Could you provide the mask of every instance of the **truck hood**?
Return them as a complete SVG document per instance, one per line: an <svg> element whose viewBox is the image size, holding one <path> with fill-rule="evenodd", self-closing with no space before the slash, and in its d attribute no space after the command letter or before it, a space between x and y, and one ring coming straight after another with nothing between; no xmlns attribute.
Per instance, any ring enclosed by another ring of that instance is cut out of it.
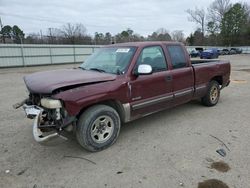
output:
<svg viewBox="0 0 250 188"><path fill-rule="evenodd" d="M94 71L90 71L79 69L61 69L63 70L59 70L40 72L31 74L24 77L24 81L28 89L31 93L46 94L51 94L54 90L62 88L72 88L76 87L80 85L95 83L102 82L111 81L116 79L116 75L105 73L101 73Z"/></svg>

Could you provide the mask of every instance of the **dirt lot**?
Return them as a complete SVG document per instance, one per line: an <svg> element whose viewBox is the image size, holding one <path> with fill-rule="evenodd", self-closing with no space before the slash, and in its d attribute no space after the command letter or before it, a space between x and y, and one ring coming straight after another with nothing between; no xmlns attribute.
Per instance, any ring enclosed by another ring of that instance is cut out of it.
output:
<svg viewBox="0 0 250 188"><path fill-rule="evenodd" d="M72 135L69 140L53 146L41 146L32 139L32 120L26 119L22 110L12 110L12 104L21 100L27 95L22 77L29 73L42 70L70 67L75 66L73 65L4 69L0 69L0 152L0 187L29 187L33 188L48 187L145 187L153 188L158 187L170 188L179 187L197 188L195 187L205 188L207 184L212 184L214 188L246 188L250 186L250 83L250 55L236 55L232 56L223 56L222 59L229 59L232 64L232 70L231 85L223 90L218 105L210 108L202 106L197 100L176 108L155 114L123 126L118 141L111 147L104 151L96 153L89 153L80 147ZM223 157L215 151L223 148L227 155Z"/></svg>

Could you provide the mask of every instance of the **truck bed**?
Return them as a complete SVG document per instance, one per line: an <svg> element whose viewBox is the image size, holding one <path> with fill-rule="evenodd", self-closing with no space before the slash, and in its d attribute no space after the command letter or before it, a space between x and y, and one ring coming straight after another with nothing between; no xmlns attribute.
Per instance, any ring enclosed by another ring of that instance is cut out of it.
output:
<svg viewBox="0 0 250 188"><path fill-rule="evenodd" d="M214 79L223 87L227 85L228 85L229 81L230 73L230 64L228 61L222 60L217 60L191 60L192 68L193 66L194 76L194 81L196 89L198 87L208 86L207 85L210 81L210 80Z"/></svg>

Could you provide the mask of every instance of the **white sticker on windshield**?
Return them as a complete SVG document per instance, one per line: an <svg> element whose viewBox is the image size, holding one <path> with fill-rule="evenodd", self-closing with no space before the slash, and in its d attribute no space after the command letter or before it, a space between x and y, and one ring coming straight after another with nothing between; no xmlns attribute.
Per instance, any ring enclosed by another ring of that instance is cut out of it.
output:
<svg viewBox="0 0 250 188"><path fill-rule="evenodd" d="M116 53L128 53L130 49L128 48L120 48L116 50Z"/></svg>

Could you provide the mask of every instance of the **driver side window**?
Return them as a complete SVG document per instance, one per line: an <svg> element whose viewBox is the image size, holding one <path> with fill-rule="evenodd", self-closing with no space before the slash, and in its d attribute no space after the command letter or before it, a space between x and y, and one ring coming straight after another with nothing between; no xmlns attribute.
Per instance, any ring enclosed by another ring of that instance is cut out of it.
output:
<svg viewBox="0 0 250 188"><path fill-rule="evenodd" d="M137 61L137 67L141 64L146 64L151 66L153 71L154 72L158 72L167 70L167 66L163 52L162 48L159 46L154 46L150 47L147 47L143 49L140 55L140 56Z"/></svg>

